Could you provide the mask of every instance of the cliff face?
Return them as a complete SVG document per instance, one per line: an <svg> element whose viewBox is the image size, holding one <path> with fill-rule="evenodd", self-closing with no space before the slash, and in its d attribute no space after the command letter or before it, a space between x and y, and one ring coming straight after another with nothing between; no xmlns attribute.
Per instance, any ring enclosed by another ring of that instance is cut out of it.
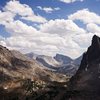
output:
<svg viewBox="0 0 100 100"><path fill-rule="evenodd" d="M98 36L94 35L93 37L91 46L88 48L87 52L83 54L83 60L82 58L81 64L76 74L71 78L70 83L71 81L70 85L71 89L75 90L84 91L82 90L89 91L100 91L100 38Z"/></svg>

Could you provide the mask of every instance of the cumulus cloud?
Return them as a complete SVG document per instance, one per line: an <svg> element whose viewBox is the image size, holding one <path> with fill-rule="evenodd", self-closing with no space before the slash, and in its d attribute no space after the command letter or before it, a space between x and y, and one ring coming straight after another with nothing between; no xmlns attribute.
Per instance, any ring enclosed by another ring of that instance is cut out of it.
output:
<svg viewBox="0 0 100 100"><path fill-rule="evenodd" d="M37 15L33 12L32 8L25 4L21 4L20 2L15 0L16 1L9 1L3 9L3 10L7 12L11 12L13 14L17 14L21 16L21 18L27 20L35 22L41 22L42 23L47 21L45 18L39 15Z"/></svg>
<svg viewBox="0 0 100 100"><path fill-rule="evenodd" d="M95 33L87 33L85 34L79 34L75 36L73 36L73 41L77 43L79 46L79 47L83 48L83 50L87 48L91 43L91 40L94 34Z"/></svg>
<svg viewBox="0 0 100 100"><path fill-rule="evenodd" d="M25 37L30 36L33 34L35 34L33 35L37 34L37 30L33 27L32 26L28 26L28 25L19 20L15 20L17 21L10 22L5 25L6 30L10 33L11 33L12 36L21 36L19 35L23 36L27 36Z"/></svg>
<svg viewBox="0 0 100 100"><path fill-rule="evenodd" d="M87 23L87 30L93 33L100 33L100 26L97 25L93 23L89 23L88 25Z"/></svg>
<svg viewBox="0 0 100 100"><path fill-rule="evenodd" d="M37 6L37 8L46 12L47 13L51 13L55 11L60 10L60 8L59 7L53 8L49 7L45 7Z"/></svg>
<svg viewBox="0 0 100 100"><path fill-rule="evenodd" d="M100 24L100 16L97 14L93 12L91 12L87 9L84 9L80 10L74 13L67 17L71 20L79 20L86 24L89 23L91 23Z"/></svg>
<svg viewBox="0 0 100 100"><path fill-rule="evenodd" d="M59 19L55 19L57 20L51 20L46 23L41 25L40 28L41 31L44 32L50 33L53 34L59 34L60 36L73 34L78 33L83 33L86 31L84 29L80 28L71 20Z"/></svg>
<svg viewBox="0 0 100 100"><path fill-rule="evenodd" d="M85 0L58 0L65 3L72 3L77 1L81 1L81 2Z"/></svg>
<svg viewBox="0 0 100 100"><path fill-rule="evenodd" d="M0 11L0 24L3 25L4 25L6 31L10 33L10 36L5 38L1 36L0 37L0 44L6 46L11 49L15 49L20 50L20 51L25 53L28 52L32 52L32 51L39 54L51 55L53 56L57 53L59 53L67 55L71 57L75 58L79 56L83 53L90 44L91 42L92 36L95 34L100 35L100 30L99 21L96 21L100 16L88 10L80 10L80 15L77 15L78 12L79 14L79 11L75 12L75 13L70 15L68 18L64 19L57 19L48 21L44 23L44 20L43 23L38 25L39 29L36 29L35 27L27 25L26 23L21 21L21 20L15 18L16 15L20 15L21 18L27 18L34 15L35 16L38 18L37 15L35 15L33 10L28 6L24 4L22 4L18 1L9 1L3 9L3 11ZM73 21L76 20L78 19L85 23L86 27L86 29L81 28ZM87 19L88 17L90 18L89 21L82 17L81 12L85 12ZM17 5L17 9L15 6L12 5L16 4ZM76 15L78 16L77 18L76 16ZM96 20L93 19L97 18L96 19ZM14 4L12 3L15 2ZM14 7L15 9L12 8ZM92 14L93 16L90 15ZM36 17L31 17L34 18ZM28 18L27 20L29 20ZM39 22L41 22L40 20ZM19 10L20 9L22 10Z"/></svg>
<svg viewBox="0 0 100 100"><path fill-rule="evenodd" d="M0 24L5 25L8 23L13 21L15 16L16 15L10 12L4 12L0 11Z"/></svg>

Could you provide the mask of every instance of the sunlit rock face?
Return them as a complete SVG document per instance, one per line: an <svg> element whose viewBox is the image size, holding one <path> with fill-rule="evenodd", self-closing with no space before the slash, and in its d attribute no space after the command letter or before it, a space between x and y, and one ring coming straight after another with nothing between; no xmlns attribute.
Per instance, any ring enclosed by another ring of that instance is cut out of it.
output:
<svg viewBox="0 0 100 100"><path fill-rule="evenodd" d="M65 75L59 73L55 73L46 69L38 63L35 59L31 59L26 56L18 51L14 50L10 50L5 47L0 45L0 83L5 82L9 80L20 79L24 79L39 80L48 81L52 82L50 81L65 82L66 80L66 76L63 76Z"/></svg>
<svg viewBox="0 0 100 100"><path fill-rule="evenodd" d="M84 91L82 90L89 91L100 91L100 38L98 36L94 35L93 37L91 46L88 48L87 52L83 54L83 58L81 62L81 64L76 74L72 77L70 81L72 83L70 84L72 89L75 90L80 90Z"/></svg>

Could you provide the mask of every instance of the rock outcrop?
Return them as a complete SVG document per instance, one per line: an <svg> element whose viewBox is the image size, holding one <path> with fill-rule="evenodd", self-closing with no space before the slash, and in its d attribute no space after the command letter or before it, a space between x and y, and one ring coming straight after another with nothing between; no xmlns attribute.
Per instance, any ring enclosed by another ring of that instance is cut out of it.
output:
<svg viewBox="0 0 100 100"><path fill-rule="evenodd" d="M70 87L72 90L83 91L93 91L97 92L100 91L100 38L98 36L94 35L93 37L91 46L88 48L87 53L86 51L83 55L83 58L81 62L81 64L76 74L72 77L70 81L71 83L70 82Z"/></svg>

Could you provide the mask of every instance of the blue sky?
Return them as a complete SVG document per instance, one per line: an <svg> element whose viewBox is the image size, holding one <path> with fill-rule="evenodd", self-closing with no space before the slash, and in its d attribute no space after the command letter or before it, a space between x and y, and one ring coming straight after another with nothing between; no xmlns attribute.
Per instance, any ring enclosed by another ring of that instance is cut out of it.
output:
<svg viewBox="0 0 100 100"><path fill-rule="evenodd" d="M49 19L59 18L60 15L62 16L60 18L66 18L66 16L76 11L84 8L88 8L89 10L94 12L100 14L100 10L99 12L100 6L100 0L84 0L83 2L79 2L79 1L73 3L69 3L59 2L59 0L19 0L20 2L20 3L29 5L34 11L35 13L39 13L39 14L44 16ZM62 9L59 11L57 11L53 13L51 15L49 14L45 14L47 13L40 11L41 10L37 9L37 6L48 7L59 7ZM2 7L9 1L11 0L0 0L0 6Z"/></svg>
<svg viewBox="0 0 100 100"><path fill-rule="evenodd" d="M40 54L44 54L52 56L58 53L64 54L69 56L73 58L75 58L79 56L84 52L85 52L88 46L90 45L92 36L95 34L99 35L100 29L100 0L0 0L0 28L0 44L6 46L10 49L16 49L20 51L25 53L30 52L34 52ZM19 42L17 41L20 40Z"/></svg>
<svg viewBox="0 0 100 100"><path fill-rule="evenodd" d="M73 3L67 3L61 2L58 0L19 0L20 2L20 3L29 5L34 11L36 14L41 14L39 15L43 16L49 20L54 19L66 19L68 15L71 15L69 14L73 13L78 10L82 9L87 8L91 11L97 13L99 16L100 14L100 10L99 12L100 8L100 0L85 0L82 2L78 1ZM54 12L50 14L51 13L47 13L38 9L37 6L48 7L53 7L51 8L58 7L60 8L60 10ZM5 30L3 26L1 24L0 27L0 34L4 36L9 36L9 33L5 32ZM2 9L6 4L6 3L10 1L11 0L0 0L0 7L1 11ZM76 21L76 23L82 27L83 27L85 26L81 23L79 22L81 21Z"/></svg>

